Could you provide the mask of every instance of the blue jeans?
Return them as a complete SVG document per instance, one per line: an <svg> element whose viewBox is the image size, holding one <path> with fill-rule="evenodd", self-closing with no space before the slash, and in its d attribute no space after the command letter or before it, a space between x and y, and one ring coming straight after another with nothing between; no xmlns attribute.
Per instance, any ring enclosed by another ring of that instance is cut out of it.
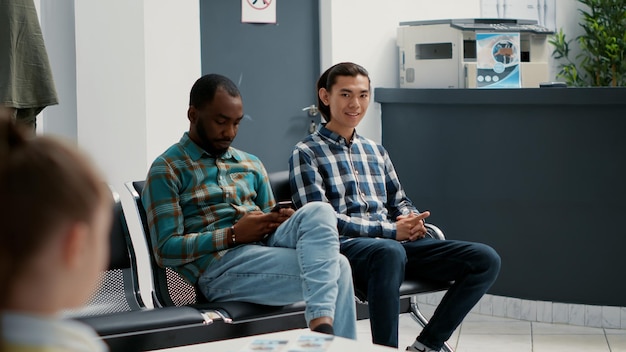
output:
<svg viewBox="0 0 626 352"><path fill-rule="evenodd" d="M299 209L268 238L266 244L260 243L239 246L229 250L222 258L211 264L198 280L199 290L211 301L242 301L275 306L286 305L304 300L306 304L305 317L308 324L314 318L324 317L332 317L335 335L356 340L356 311L351 273L348 260L339 253L339 242L335 212L329 204L320 202L312 202Z"/></svg>
<svg viewBox="0 0 626 352"><path fill-rule="evenodd" d="M373 343L395 347L398 347L399 287L405 278L450 281L455 281L443 298L426 327L422 331L418 340L430 348L440 349L472 308L495 281L500 269L500 258L494 249L484 244L451 240L439 240L428 237L413 242L401 243L394 240L368 237L351 238L341 237L341 251L349 260L352 268L355 287L367 295Z"/></svg>

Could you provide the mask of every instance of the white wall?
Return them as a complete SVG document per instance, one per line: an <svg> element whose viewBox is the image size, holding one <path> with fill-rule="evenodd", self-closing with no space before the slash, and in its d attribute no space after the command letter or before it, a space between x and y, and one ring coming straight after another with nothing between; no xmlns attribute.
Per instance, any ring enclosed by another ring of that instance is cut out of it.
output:
<svg viewBox="0 0 626 352"><path fill-rule="evenodd" d="M105 174L108 181L118 188L126 179L142 177L146 162L146 107L144 39L144 32L143 28L144 16L143 2L118 0L104 1L75 1L76 55L76 71L78 142L81 147L92 155Z"/></svg>
<svg viewBox="0 0 626 352"><path fill-rule="evenodd" d="M144 2L145 64L145 78L147 135L146 170L154 159L181 137L184 131L188 130L187 110L189 102L189 92L193 84L201 75L199 4L196 0L173 1L165 0L148 0Z"/></svg>
<svg viewBox="0 0 626 352"><path fill-rule="evenodd" d="M46 107L38 119L38 133L46 133L58 135L75 142L77 141L76 82L76 59L74 13L74 0L66 0L46 1L35 0L35 4L39 7L42 30L49 59L54 73L53 77L60 104Z"/></svg>
<svg viewBox="0 0 626 352"><path fill-rule="evenodd" d="M201 73L200 54L199 4L197 0L180 0L176 1L158 0L133 1L119 0L41 0L42 25L51 54L51 63L59 92L60 105L44 110L44 132L75 140L90 156L104 174L107 180L120 194L134 242L143 243L142 234L130 195L123 185L127 181L143 179L152 160L181 136L188 127L186 115L189 89ZM140 283L145 304L151 304L149 294L151 286L146 247L137 246L136 250L140 273ZM65 9L73 10L73 16L68 16L68 11L58 11L58 4L63 4ZM55 115L62 115L62 119L55 119Z"/></svg>

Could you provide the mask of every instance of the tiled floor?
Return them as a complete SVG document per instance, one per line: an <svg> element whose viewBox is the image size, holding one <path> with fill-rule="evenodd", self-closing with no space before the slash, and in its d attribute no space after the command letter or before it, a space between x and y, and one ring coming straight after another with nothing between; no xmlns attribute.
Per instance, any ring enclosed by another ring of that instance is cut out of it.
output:
<svg viewBox="0 0 626 352"><path fill-rule="evenodd" d="M448 342L458 352L584 352L626 352L626 330L595 328L556 324L540 323L503 318L470 313ZM401 352L408 345L412 343L421 329L417 323L407 314L403 314L400 319L400 331L399 342ZM371 340L369 321L363 320L358 322L358 339ZM435 307L421 303L420 307L423 313L429 318Z"/></svg>

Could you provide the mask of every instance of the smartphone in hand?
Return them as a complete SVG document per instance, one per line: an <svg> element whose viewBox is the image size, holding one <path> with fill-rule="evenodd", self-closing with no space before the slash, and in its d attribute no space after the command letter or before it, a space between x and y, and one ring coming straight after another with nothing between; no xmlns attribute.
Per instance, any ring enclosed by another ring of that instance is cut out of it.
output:
<svg viewBox="0 0 626 352"><path fill-rule="evenodd" d="M274 212L278 212L280 209L285 208L294 208L293 202L291 201L280 201L273 207L271 211Z"/></svg>

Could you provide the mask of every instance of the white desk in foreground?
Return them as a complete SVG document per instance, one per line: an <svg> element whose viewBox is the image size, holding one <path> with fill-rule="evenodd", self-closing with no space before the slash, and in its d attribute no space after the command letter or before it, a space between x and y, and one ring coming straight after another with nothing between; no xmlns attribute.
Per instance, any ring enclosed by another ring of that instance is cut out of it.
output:
<svg viewBox="0 0 626 352"><path fill-rule="evenodd" d="M294 351L303 352L307 351L316 352L329 352L366 351L383 352L398 351L395 349L383 346L375 345L370 342L352 340L334 336L331 341L324 343L322 338L330 336L323 334L313 332L308 329L296 329L273 333L250 336L234 339L213 342L165 349L158 351L179 352L210 351L221 352L242 352L247 351L285 352ZM308 340L313 343L308 345L319 345L316 347L298 347L298 341ZM276 343L279 341L287 341L284 343Z"/></svg>

